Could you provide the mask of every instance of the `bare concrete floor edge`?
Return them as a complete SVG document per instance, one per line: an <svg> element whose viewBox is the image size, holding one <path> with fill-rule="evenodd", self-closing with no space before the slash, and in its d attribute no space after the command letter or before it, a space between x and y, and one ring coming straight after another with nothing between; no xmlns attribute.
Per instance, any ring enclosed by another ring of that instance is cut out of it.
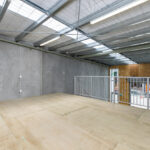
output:
<svg viewBox="0 0 150 150"><path fill-rule="evenodd" d="M8 101L0 102L0 150L150 150L150 111L122 105L109 103L102 101L84 97L60 93L56 94L53 94L36 97L33 97L20 100Z"/></svg>

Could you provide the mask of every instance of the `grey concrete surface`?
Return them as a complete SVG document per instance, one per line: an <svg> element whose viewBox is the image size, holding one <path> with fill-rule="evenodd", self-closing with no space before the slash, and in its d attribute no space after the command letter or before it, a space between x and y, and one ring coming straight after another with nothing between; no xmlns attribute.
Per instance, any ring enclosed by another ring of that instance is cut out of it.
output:
<svg viewBox="0 0 150 150"><path fill-rule="evenodd" d="M73 81L74 76L79 75L108 75L108 67L104 65L98 64L94 64L73 59L42 52L19 46L3 42L0 42L0 101L3 100L13 99L34 96L38 96L44 94L54 93L58 92L73 93L74 86ZM22 90L21 95L18 91ZM22 78L19 77L21 73Z"/></svg>
<svg viewBox="0 0 150 150"><path fill-rule="evenodd" d="M14 99L17 98L34 96L38 96L42 94L42 52L33 50L27 48L21 47L15 45L2 42L0 42L0 100ZM23 90L21 94L19 93L20 89ZM22 75L22 79L19 78L20 74Z"/></svg>
<svg viewBox="0 0 150 150"><path fill-rule="evenodd" d="M81 61L67 58L55 55L43 53L43 94L53 93L58 92L73 93L74 91L74 76L81 76L79 75L85 76L83 75L90 76L108 76L108 66L100 64L95 64Z"/></svg>

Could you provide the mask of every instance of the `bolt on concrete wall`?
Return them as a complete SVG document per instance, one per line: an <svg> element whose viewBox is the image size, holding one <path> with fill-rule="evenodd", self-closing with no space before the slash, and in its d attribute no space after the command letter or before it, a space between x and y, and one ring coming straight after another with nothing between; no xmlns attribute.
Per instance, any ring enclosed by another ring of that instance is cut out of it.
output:
<svg viewBox="0 0 150 150"><path fill-rule="evenodd" d="M38 96L42 94L42 81L41 83L42 77L42 52L33 50L26 48L6 43L0 42L0 100L14 99L17 98L34 96Z"/></svg>

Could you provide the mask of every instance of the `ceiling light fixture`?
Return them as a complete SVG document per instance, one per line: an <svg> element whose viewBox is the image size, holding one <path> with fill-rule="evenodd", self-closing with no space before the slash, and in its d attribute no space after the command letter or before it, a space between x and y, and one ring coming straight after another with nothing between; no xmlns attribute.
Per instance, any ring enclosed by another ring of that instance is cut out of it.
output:
<svg viewBox="0 0 150 150"><path fill-rule="evenodd" d="M123 12L128 10L132 8L142 4L148 1L149 0L137 0L133 2L118 9L116 9L116 10L111 12L96 19L90 22L90 24L94 24L104 20L111 17Z"/></svg>
<svg viewBox="0 0 150 150"><path fill-rule="evenodd" d="M57 37L52 39L48 41L41 44L39 45L42 46L47 45L48 44L59 39L61 37L59 36Z"/></svg>

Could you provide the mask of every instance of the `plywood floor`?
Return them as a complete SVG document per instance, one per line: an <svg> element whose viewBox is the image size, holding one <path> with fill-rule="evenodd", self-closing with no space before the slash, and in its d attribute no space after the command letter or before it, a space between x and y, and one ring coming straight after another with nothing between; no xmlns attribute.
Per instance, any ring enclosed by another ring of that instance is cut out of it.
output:
<svg viewBox="0 0 150 150"><path fill-rule="evenodd" d="M12 101L0 102L0 150L150 150L150 111L145 110L117 104L113 104L89 98L65 94L52 94L44 96Z"/></svg>

